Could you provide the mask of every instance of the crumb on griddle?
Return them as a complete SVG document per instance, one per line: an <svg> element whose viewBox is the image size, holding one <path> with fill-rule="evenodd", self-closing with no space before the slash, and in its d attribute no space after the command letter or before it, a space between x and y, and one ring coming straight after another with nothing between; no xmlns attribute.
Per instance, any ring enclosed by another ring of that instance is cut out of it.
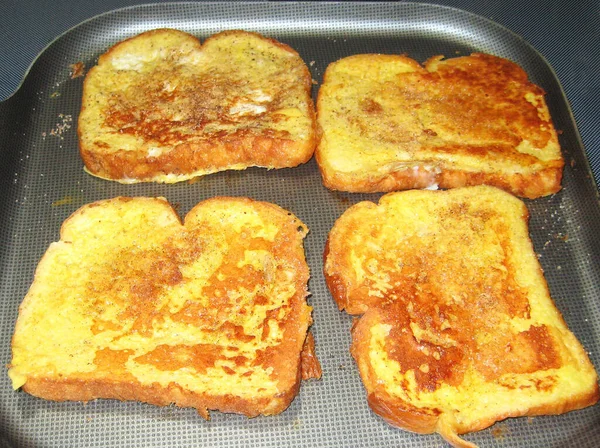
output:
<svg viewBox="0 0 600 448"><path fill-rule="evenodd" d="M70 78L73 79L83 76L84 76L85 65L81 62L77 62L77 63L72 64L69 66L71 70Z"/></svg>

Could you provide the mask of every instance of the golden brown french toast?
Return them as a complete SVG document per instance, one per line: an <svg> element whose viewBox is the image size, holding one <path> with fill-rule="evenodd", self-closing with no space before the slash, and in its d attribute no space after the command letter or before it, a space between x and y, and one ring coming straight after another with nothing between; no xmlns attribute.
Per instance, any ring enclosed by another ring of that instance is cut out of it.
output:
<svg viewBox="0 0 600 448"><path fill-rule="evenodd" d="M126 198L120 197L84 205L62 224L60 241L52 243L38 265L31 288L21 304L12 343L13 357L8 371L14 387L48 400L89 400L100 398L141 401L153 404L193 407L206 418L211 409L251 416L276 414L286 409L299 391L300 379L320 376L320 368L308 330L311 320L311 307L306 304L309 270L305 260L302 241L308 229L297 217L275 205L243 198L214 198L199 203L186 215L183 225L169 203L161 198Z"/></svg>
<svg viewBox="0 0 600 448"><path fill-rule="evenodd" d="M469 56L443 60L442 56L432 57L423 66L409 57L397 55L366 54L347 57L329 65L318 95L317 108L318 122L323 134L316 153L324 184L331 189L355 192L384 192L416 188L447 188L485 184L496 186L522 197L535 198L557 192L560 188L564 163L555 130L541 88L529 82L524 70L511 61L486 54L475 53Z"/></svg>
<svg viewBox="0 0 600 448"><path fill-rule="evenodd" d="M557 414L592 405L599 399L597 375L583 348L567 327L552 300L528 233L528 210L519 199L495 187L475 186L443 191L412 190L385 194L378 203L362 202L348 209L337 221L330 232L325 252L324 273L330 290L340 309L360 316L353 326L351 352L356 361L372 410L392 425L418 433L438 432L451 444L458 447L474 447L458 435L480 430L508 417Z"/></svg>
<svg viewBox="0 0 600 448"><path fill-rule="evenodd" d="M316 142L314 108L311 97L311 76L307 67L296 51L286 45L253 33L242 31L226 31L210 37L202 44L192 35L172 29L159 29L146 32L119 43L99 58L98 64L89 71L84 81L83 98L78 125L80 152L87 171L96 176L124 183L150 181L172 183L223 170L242 170L252 166L271 168L293 167L308 161L312 156Z"/></svg>

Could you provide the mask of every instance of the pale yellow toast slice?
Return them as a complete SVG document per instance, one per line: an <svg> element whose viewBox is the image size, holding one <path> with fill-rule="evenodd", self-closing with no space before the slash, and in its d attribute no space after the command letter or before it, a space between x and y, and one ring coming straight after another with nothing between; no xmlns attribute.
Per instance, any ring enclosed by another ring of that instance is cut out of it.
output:
<svg viewBox="0 0 600 448"><path fill-rule="evenodd" d="M314 108L311 96L311 76L306 65L296 51L286 45L258 34L242 31L227 31L214 35L202 43L192 35L174 29L159 29L146 32L116 44L98 59L98 64L89 71L84 82L83 99L78 125L80 152L87 171L96 176L125 183L154 181L172 183L223 170L242 170L252 166L271 168L293 167L308 161L312 156L316 143Z"/></svg>
<svg viewBox="0 0 600 448"><path fill-rule="evenodd" d="M12 360L8 371L14 387L44 399L85 401L101 398L137 400L158 405L193 407L206 418L211 409L251 416L276 414L286 409L299 391L300 379L321 376L312 338L307 334L311 320L311 307L306 304L309 270L305 260L302 241L308 229L297 217L275 205L243 198L214 198L195 205L182 224L172 207L162 198L126 198L120 197L84 205L63 223L59 241L52 243L38 265L33 282L20 308L12 343Z"/></svg>
<svg viewBox="0 0 600 448"><path fill-rule="evenodd" d="M432 57L423 66L407 56L371 54L354 55L329 64L317 100L318 123L323 133L316 154L324 184L331 189L355 192L384 192L416 188L447 188L484 184L496 186L520 196L534 198L557 192L560 188L564 163L555 130L541 88L529 82L524 70L511 61L491 55L477 53L469 56L445 59L441 56Z"/></svg>
<svg viewBox="0 0 600 448"><path fill-rule="evenodd" d="M442 191L415 190L385 194L377 204L364 201L348 209L337 221L329 234L325 255L324 273L330 290L340 309L360 316L353 326L351 352L356 361L372 409L392 425L419 433L437 432L456 447L474 447L458 435L480 430L508 417L558 414L594 404L599 399L597 375L584 349L568 328L552 300L528 233L528 210L519 199L494 187L478 186Z"/></svg>

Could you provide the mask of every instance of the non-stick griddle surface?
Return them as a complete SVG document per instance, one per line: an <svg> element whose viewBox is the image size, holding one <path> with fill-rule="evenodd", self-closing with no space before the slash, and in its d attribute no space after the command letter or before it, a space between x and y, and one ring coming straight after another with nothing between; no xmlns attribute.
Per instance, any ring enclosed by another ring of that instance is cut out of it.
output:
<svg viewBox="0 0 600 448"><path fill-rule="evenodd" d="M31 282L35 266L51 241L57 241L61 222L84 203L116 196L163 196L176 205L182 216L199 201L216 195L243 196L273 202L293 212L312 229L304 244L312 274L310 285L317 352L323 367L323 380L304 382L298 397L281 416L250 418L213 412L211 421L204 421L194 410L101 399L87 404L49 402L12 390L7 374L0 375L0 445L12 447L120 446L137 447L188 446L219 447L437 447L445 445L438 435L415 435L389 426L369 410L358 373L349 352L351 317L337 310L322 277L322 253L327 234L337 217L349 206L363 199L377 200L380 195L362 195L333 192L324 188L314 160L299 168L270 171L258 169L210 175L194 183L121 185L85 175L78 153L76 126L84 78L70 79L70 65L82 61L88 70L113 43L151 28L175 27L203 38L225 29L242 29L260 32L295 47L310 67L315 82L315 96L328 63L355 53L405 53L421 62L438 53L451 57L479 50L514 60L528 72L532 80L546 89L549 107L558 130L566 162L562 192L551 197L526 202L531 213L531 234L555 301L569 326L589 352L594 365L600 366L600 235L600 207L580 138L560 85L544 59L518 36L487 20L461 11L428 4L391 3L199 3L149 5L111 12L81 24L53 42L36 61L17 93L0 105L0 264L0 358L5 365L10 361L10 342L19 305ZM560 416L510 419L466 438L484 447L600 447L600 405Z"/></svg>

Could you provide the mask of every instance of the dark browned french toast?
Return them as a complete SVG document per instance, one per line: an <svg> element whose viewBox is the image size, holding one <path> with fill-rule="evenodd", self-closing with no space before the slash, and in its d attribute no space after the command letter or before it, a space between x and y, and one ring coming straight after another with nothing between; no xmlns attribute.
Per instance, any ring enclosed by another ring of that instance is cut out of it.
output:
<svg viewBox="0 0 600 448"><path fill-rule="evenodd" d="M96 176L124 183L153 181L172 183L223 170L242 170L251 166L274 168L292 167L310 160L316 144L314 108L311 97L311 77L308 69L296 51L286 45L253 33L242 31L229 31L216 34L202 43L192 35L172 29L160 29L146 32L117 44L99 58L98 64L89 71L84 82L83 102L78 125L80 152L87 171Z"/></svg>
<svg viewBox="0 0 600 448"><path fill-rule="evenodd" d="M214 198L200 203L188 213L183 224L166 200L158 198L120 198L84 205L62 224L60 241L51 244L36 270L34 281L21 306L12 343L13 355L9 371L14 387L48 400L89 400L101 398L142 401L158 405L193 407L206 418L210 409L250 416L276 414L286 409L298 392L301 378L320 377L320 368L308 330L311 320L311 309L306 302L309 271L304 256L302 241L308 229L299 219L276 205L242 198Z"/></svg>
<svg viewBox="0 0 600 448"><path fill-rule="evenodd" d="M330 232L325 253L324 273L330 290L340 309L360 316L352 328L352 354L357 363L372 410L394 426L420 433L437 432L456 447L474 447L458 435L480 430L508 417L558 414L594 404L599 399L597 375L583 348L567 327L552 300L528 234L528 210L519 199L494 187L478 186L442 191L412 191L388 193L378 203L362 202L348 209L338 220Z"/></svg>
<svg viewBox="0 0 600 448"><path fill-rule="evenodd" d="M323 134L316 153L324 184L332 189L356 192L383 192L416 188L447 188L484 184L496 186L520 196L534 198L557 192L560 188L564 163L555 130L541 88L531 83L523 69L511 61L490 55L477 53L469 56L445 59L440 56L433 57L422 66L407 56L371 54L349 56L329 65L319 92L317 104L318 122Z"/></svg>

